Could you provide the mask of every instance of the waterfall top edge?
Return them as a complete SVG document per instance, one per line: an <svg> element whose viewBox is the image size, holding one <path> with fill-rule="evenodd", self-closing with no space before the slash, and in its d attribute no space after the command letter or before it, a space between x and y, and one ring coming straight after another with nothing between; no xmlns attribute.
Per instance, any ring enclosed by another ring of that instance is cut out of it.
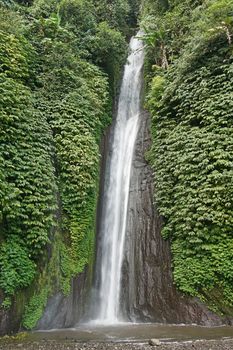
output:
<svg viewBox="0 0 233 350"><path fill-rule="evenodd" d="M141 31L139 31L135 36L131 37L130 41L129 46L131 53L136 54L138 52L142 51L144 46L142 39L143 35L143 32Z"/></svg>

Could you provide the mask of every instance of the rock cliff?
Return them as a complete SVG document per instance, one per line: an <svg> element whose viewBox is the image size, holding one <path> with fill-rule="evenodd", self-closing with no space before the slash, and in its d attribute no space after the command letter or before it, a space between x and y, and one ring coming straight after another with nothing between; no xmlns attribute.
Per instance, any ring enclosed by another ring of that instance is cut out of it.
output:
<svg viewBox="0 0 233 350"><path fill-rule="evenodd" d="M123 310L123 314L130 319L138 321L147 321L173 323L195 323L203 325L220 325L223 323L230 323L230 320L222 319L210 311L196 299L186 297L179 293L173 283L172 272L172 265L169 241L165 241L161 236L162 219L159 215L154 199L153 173L151 167L145 159L145 155L151 144L150 129L150 118L147 112L142 112L141 117L141 126L139 131L135 148L135 152L132 170L129 203L129 208L127 230L126 255L123 267L122 296Z"/></svg>

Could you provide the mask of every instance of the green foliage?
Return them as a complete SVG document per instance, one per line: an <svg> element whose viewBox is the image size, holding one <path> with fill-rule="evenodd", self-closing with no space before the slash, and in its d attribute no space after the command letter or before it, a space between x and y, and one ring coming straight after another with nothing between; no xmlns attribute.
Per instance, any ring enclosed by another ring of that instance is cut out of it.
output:
<svg viewBox="0 0 233 350"><path fill-rule="evenodd" d="M72 278L85 269L93 254L94 230L99 177L99 144L104 130L109 123L112 108L110 97L114 98L126 52L126 44L125 35L134 12L126 0L115 0L105 18L105 1L99 2L83 0L36 0L32 2L20 1L11 4L5 1L0 13L0 131L0 286L5 297L2 307L10 307L10 297L14 298L16 291L30 286L31 290L24 293L32 295L25 310L23 324L28 329L33 328L40 317L46 304L48 296L55 291L62 290L65 294L69 293Z"/></svg>
<svg viewBox="0 0 233 350"><path fill-rule="evenodd" d="M29 251L24 247L24 243L15 236L10 236L7 241L2 244L0 248L0 288L4 290L5 293L9 295L13 295L18 289L28 287L31 283L35 275L35 263L30 260L29 255ZM5 308L7 299L6 299L4 305Z"/></svg>
<svg viewBox="0 0 233 350"><path fill-rule="evenodd" d="M79 36L79 33L95 32L96 20L95 12L95 8L91 1L85 0L62 0L60 4L59 12L63 23L67 24L67 26L72 28Z"/></svg>
<svg viewBox="0 0 233 350"><path fill-rule="evenodd" d="M178 58L182 61L187 68L193 63L191 61L194 55L198 57L208 45L209 41L219 36L219 34L224 34L230 45L232 38L232 0L221 0L223 1L210 0L202 4L203 1L194 1L187 0L183 1L170 1L169 10L165 11L159 10L160 6L156 1L153 6L147 2L145 6L145 15L142 24L145 34L144 38L149 56L152 62L156 62L156 64L166 68ZM184 54L180 55L184 47L186 48Z"/></svg>
<svg viewBox="0 0 233 350"><path fill-rule="evenodd" d="M48 235L53 223L54 197L55 184L54 177L54 172L51 160L52 151L51 134L46 121L34 108L34 100L31 90L26 84L31 85L31 80L30 61L34 56L32 47L21 34L19 29L19 33L7 33L8 27L3 24L4 31L0 31L0 79L1 83L0 124L2 132L0 136L0 152L1 156L0 173L1 180L0 191L0 219L1 237L7 242L11 242L11 234L23 238L17 242L22 254L28 249L32 259L36 258L48 241ZM2 287L6 293L13 293L13 289L9 289L10 284L16 288L26 286L24 278L19 272L15 278L14 264L8 264L6 272L1 268ZM29 277L31 274L31 268L28 261ZM18 282L13 281L17 278Z"/></svg>
<svg viewBox="0 0 233 350"><path fill-rule="evenodd" d="M61 24L70 32L74 33L73 41L74 39L73 45L75 49L79 51L79 55L85 57L90 56L90 52L93 45L95 41L95 37L97 22L94 5L93 6L92 1L86 0L62 0L59 9L59 13L61 17Z"/></svg>
<svg viewBox="0 0 233 350"><path fill-rule="evenodd" d="M170 64L177 58L187 41L188 36L192 29L192 37L193 35L193 23L200 15L200 9L197 2L195 2L188 0L183 1L178 1L175 6L171 4L170 5L169 11L151 11L151 7L147 12L141 24L145 33L144 38L148 54L152 59L153 56L152 64L154 63L167 69ZM191 49L195 46L192 41ZM202 36L202 30L198 35ZM195 28L197 24L195 21Z"/></svg>
<svg viewBox="0 0 233 350"><path fill-rule="evenodd" d="M30 330L36 326L37 322L41 317L43 313L44 309L46 305L49 292L50 292L48 288L44 287L46 288L41 289L39 293L35 293L30 300L30 301L26 307L24 315L22 322L23 327Z"/></svg>
<svg viewBox="0 0 233 350"><path fill-rule="evenodd" d="M232 236L233 222L233 182L232 161L233 157L232 128L232 93L233 79L232 70L231 21L227 19L232 10L232 1L210 1L191 11L193 22L187 25L186 12L182 12L184 16L181 20L181 33L176 33L177 37L164 37L164 45L168 48L174 48L181 36L180 45L176 51L177 57L168 57L167 71L160 68L150 72L152 78L156 73L150 84L147 103L152 113L152 129L153 145L149 155L155 173L156 198L160 213L164 218L163 236L171 240L175 281L180 290L200 298L209 304L213 310L223 313L231 313L233 305L232 296L233 271L232 267L233 255L233 240ZM168 18L179 13L181 4L177 1L166 14L161 14L159 21L165 20L168 34L173 27L173 21L167 22ZM225 29L218 27L221 22ZM217 32L211 29L218 28Z"/></svg>
<svg viewBox="0 0 233 350"><path fill-rule="evenodd" d="M68 45L55 41L50 43L50 51L45 50L44 63L46 69L40 77L43 86L38 93L38 107L42 113L49 116L49 122L53 135L56 152L56 167L57 171L62 214L63 215L61 228L64 233L64 242L60 246L61 268L61 287L65 295L69 293L71 278L81 272L88 263L92 250L95 209L98 185L99 151L98 145L102 132L109 122L109 105L108 82L106 76L95 66L75 56L71 49L66 50Z"/></svg>
<svg viewBox="0 0 233 350"><path fill-rule="evenodd" d="M125 40L121 33L110 27L107 22L101 22L98 27L94 45L92 49L93 51L93 56L96 63L103 67L110 77L110 81L113 88L117 86L117 82L119 81L121 70L122 65L126 58L126 51L125 53L126 44Z"/></svg>
<svg viewBox="0 0 233 350"><path fill-rule="evenodd" d="M72 277L82 272L89 262L93 254L93 241L94 237L93 232L94 219L92 210L91 206L89 212L85 213L86 217L82 216L78 223L76 218L71 223L70 229L71 241L71 245L67 250L67 246L63 244L60 251L61 265L61 269L62 273L61 282L62 291L64 295L68 295L70 291L70 281Z"/></svg>
<svg viewBox="0 0 233 350"><path fill-rule="evenodd" d="M126 0L115 0L111 1L107 0L100 1L96 0L92 0L95 6L98 18L100 22L107 22L110 26L111 27L121 31L127 33L128 29L128 17L130 13L130 5L128 1Z"/></svg>
<svg viewBox="0 0 233 350"><path fill-rule="evenodd" d="M51 136L45 121L39 114L35 112L32 103L30 93L22 84L15 81L13 79L0 76L2 102L0 106L1 114L1 124L2 130L9 130L1 134L1 142L0 151L4 160L1 165L1 169L5 181L0 185L3 189L0 193L1 226L5 234L12 233L22 236L27 237L26 243L34 255L40 252L43 247L48 241L48 231L52 224L54 205L54 188L53 169L50 156L51 152L51 146L50 142Z"/></svg>
<svg viewBox="0 0 233 350"><path fill-rule="evenodd" d="M51 14L56 13L57 13L57 8L60 2L60 0L35 0L33 1L33 5L30 9L30 12L37 20L43 18L47 18L51 16Z"/></svg>
<svg viewBox="0 0 233 350"><path fill-rule="evenodd" d="M160 75L157 75L152 78L152 79L150 87L150 91L147 96L147 101L149 101L149 107L153 105L153 109L159 110L162 104L161 102L161 98L165 89L165 87L166 81L164 77Z"/></svg>
<svg viewBox="0 0 233 350"><path fill-rule="evenodd" d="M3 307L5 309L9 309L11 307L12 303L11 297L7 296L9 297L5 297L1 305L1 307Z"/></svg>
<svg viewBox="0 0 233 350"><path fill-rule="evenodd" d="M13 0L0 0L0 6L4 8L9 8L14 7L15 4Z"/></svg>
<svg viewBox="0 0 233 350"><path fill-rule="evenodd" d="M0 56L0 73L6 75L4 76L8 78L19 79L23 79L27 78L29 74L28 69L27 56L28 56L24 46L25 42L21 37L18 38L11 34L6 35L3 31L0 31L0 43L1 47Z"/></svg>

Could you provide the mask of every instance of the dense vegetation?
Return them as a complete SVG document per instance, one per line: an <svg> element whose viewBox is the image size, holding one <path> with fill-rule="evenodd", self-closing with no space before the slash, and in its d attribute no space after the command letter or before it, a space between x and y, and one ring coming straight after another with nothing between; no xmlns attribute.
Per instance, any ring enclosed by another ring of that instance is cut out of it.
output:
<svg viewBox="0 0 233 350"><path fill-rule="evenodd" d="M148 1L144 2L144 15L143 24L145 32L145 44L147 48L147 82L148 86L147 105L152 115L152 130L153 146L148 156L154 168L156 192L155 196L160 212L164 219L163 235L171 241L175 283L181 291L201 298L214 310L224 314L233 314L233 136L233 47L232 43L233 27L233 0L192 0Z"/></svg>
<svg viewBox="0 0 233 350"><path fill-rule="evenodd" d="M35 326L43 311L49 295L57 291L69 294L72 278L84 270L92 258L96 208L99 177L99 144L104 131L109 124L127 47L127 40L136 21L140 1L126 0L0 0L0 250L0 308L8 309L20 291L27 294L28 304L24 305L23 326L30 329ZM147 104L152 116L152 129L153 147L147 155L154 169L156 193L155 197L164 220L163 236L171 241L175 283L181 291L203 299L212 309L225 314L232 314L233 306L233 163L232 113L233 109L233 0L142 0L142 23L145 33L144 39L147 52L146 72Z"/></svg>
<svg viewBox="0 0 233 350"><path fill-rule="evenodd" d="M0 94L0 241L0 289L3 293L0 307L9 308L17 292L30 286L28 294L29 301L25 308L23 324L26 328L33 328L40 317L49 295L56 290L62 290L65 295L69 293L72 277L83 271L92 256L92 251L99 177L99 143L104 130L111 120L112 105L116 92L127 47L127 38L136 16L135 2L124 0L107 1L73 0L49 0L21 1L15 2L6 0L0 2Z"/></svg>

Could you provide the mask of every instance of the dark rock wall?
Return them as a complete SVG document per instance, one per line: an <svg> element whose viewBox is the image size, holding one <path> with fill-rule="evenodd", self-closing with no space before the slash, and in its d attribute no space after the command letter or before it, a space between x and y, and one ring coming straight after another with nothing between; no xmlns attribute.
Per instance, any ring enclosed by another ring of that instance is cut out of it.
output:
<svg viewBox="0 0 233 350"><path fill-rule="evenodd" d="M21 319L16 314L16 310L14 305L8 310L7 310L3 308L0 309L0 336L2 336L6 334L9 334L17 332L19 330L19 326Z"/></svg>
<svg viewBox="0 0 233 350"><path fill-rule="evenodd" d="M29 297L29 295L28 291L19 291L15 297L13 298L12 303L9 309L7 308L0 308L0 336L7 334L13 334L19 331L23 313L24 309ZM4 294L0 291L0 304L1 304L4 298Z"/></svg>
<svg viewBox="0 0 233 350"><path fill-rule="evenodd" d="M149 321L171 323L195 323L205 325L219 325L225 322L229 323L230 321L222 319L208 310L207 308L196 299L186 297L177 291L173 283L170 247L169 242L162 239L161 234L162 221L158 213L154 200L154 196L153 175L152 170L145 159L145 154L151 144L150 131L150 119L148 113L144 112L141 115L141 124L136 143L132 171L129 202L129 209L127 230L126 251L126 255L123 267L122 296L122 314L132 320Z"/></svg>
<svg viewBox="0 0 233 350"><path fill-rule="evenodd" d="M87 269L77 277L72 280L71 291L70 296L65 296L60 292L49 298L47 305L42 317L39 321L36 328L41 330L56 329L72 327L76 325L82 318L82 317L85 312L85 299L87 295L88 281L88 269Z"/></svg>

